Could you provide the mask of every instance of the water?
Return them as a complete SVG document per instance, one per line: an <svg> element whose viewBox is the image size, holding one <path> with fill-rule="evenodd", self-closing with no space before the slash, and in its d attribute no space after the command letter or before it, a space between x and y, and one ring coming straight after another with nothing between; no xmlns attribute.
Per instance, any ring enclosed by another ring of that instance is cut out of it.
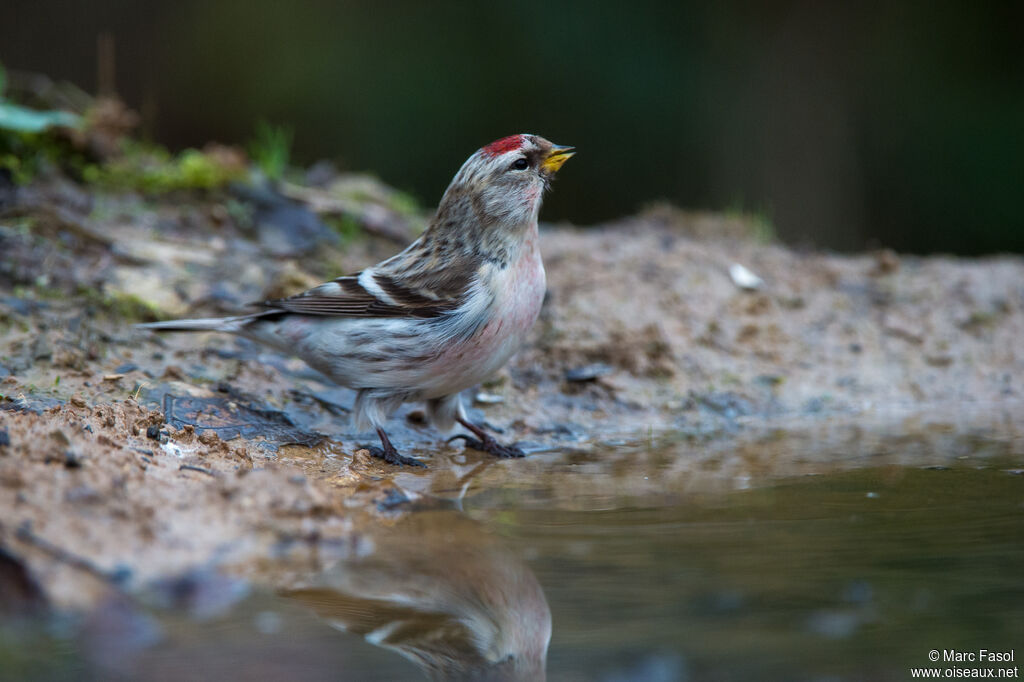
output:
<svg viewBox="0 0 1024 682"><path fill-rule="evenodd" d="M504 480L504 485L468 486L456 479L410 473L405 485L447 491L446 496L418 498L416 511L373 526L342 546L318 548L260 568L260 576L282 587L279 593L258 592L201 616L145 606L97 627L73 626L65 636L50 623L19 658L10 653L12 638L0 636L0 660L14 660L7 672L40 679L203 679L378 680L425 679L432 667L441 678L478 675L475 679L538 679L544 667L549 680L816 680L907 680L911 667L928 666L929 650L1024 652L1024 488L1020 453L988 444L984 456L956 455L933 467L887 465L755 481L732 490L688 489L670 472L674 459L658 451L600 466L590 457L551 455L521 462L523 476L509 479L506 466L464 462L482 480ZM545 664L542 650L550 621L551 635Z"/></svg>
<svg viewBox="0 0 1024 682"><path fill-rule="evenodd" d="M909 665L926 665L926 652L943 647L1012 649L1024 630L1024 479L996 470L931 470L881 469L786 481L765 489L732 494L711 503L658 508L639 506L592 513L520 513L510 531L517 541L539 556L533 566L551 602L555 626L549 659L552 679L843 680L907 680ZM665 670L661 677L643 671Z"/></svg>

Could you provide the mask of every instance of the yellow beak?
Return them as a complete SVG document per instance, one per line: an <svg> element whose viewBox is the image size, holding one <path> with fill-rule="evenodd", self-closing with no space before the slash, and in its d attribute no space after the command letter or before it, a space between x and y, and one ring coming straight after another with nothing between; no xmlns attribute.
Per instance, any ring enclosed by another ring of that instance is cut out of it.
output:
<svg viewBox="0 0 1024 682"><path fill-rule="evenodd" d="M553 145L553 146L546 159L542 162L541 167L545 172L554 173L571 157L575 154L574 147L567 146Z"/></svg>

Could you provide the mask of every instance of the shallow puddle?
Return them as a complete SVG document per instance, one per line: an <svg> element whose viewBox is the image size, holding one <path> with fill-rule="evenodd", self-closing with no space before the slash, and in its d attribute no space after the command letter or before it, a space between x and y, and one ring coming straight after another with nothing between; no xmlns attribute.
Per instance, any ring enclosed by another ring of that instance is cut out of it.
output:
<svg viewBox="0 0 1024 682"><path fill-rule="evenodd" d="M907 680L912 667L930 666L929 651L1012 651L1024 657L1024 456L1010 446L987 442L972 452L939 457L946 464L923 467L886 465L736 484L734 490L688 489L667 449L646 452L637 444L595 453L534 455L526 461L495 465L463 455L452 455L444 475L403 474L395 480L413 495L405 510L342 543L306 542L282 548L280 557L242 572L280 590L247 592L243 582L203 576L170 590L172 607L154 597L108 604L83 622L55 622L0 629L0 679L279 680L524 679L627 681L716 680ZM973 667L1014 667L1014 662Z"/></svg>

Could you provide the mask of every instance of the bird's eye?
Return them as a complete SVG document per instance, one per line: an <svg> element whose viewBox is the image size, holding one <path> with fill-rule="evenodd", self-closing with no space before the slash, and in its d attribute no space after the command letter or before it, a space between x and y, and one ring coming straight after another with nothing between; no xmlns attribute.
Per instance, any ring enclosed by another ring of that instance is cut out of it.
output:
<svg viewBox="0 0 1024 682"><path fill-rule="evenodd" d="M513 162L510 167L513 170L524 170L529 167L529 163L528 159L524 157L520 157Z"/></svg>

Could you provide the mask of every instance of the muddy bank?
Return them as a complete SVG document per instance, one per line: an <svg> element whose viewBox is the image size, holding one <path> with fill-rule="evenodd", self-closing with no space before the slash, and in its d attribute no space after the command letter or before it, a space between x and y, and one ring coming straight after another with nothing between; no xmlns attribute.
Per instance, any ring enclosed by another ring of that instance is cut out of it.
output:
<svg viewBox="0 0 1024 682"><path fill-rule="evenodd" d="M89 191L61 179L5 191L0 240L0 545L39 587L37 600L81 610L111 595L158 589L164 580L219 569L279 588L287 583L253 567L312 547L355 542L362 528L390 523L413 507L442 500L455 505L511 482L525 490L558 486L567 506L588 510L618 495L699 495L752 486L776 476L823 472L866 465L945 466L959 452L986 466L986 443L999 443L999 453L1021 453L1024 310L1024 258L909 258L886 252L849 256L797 251L758 239L756 226L742 219L661 209L589 230L547 225L542 237L550 291L529 346L488 383L466 393L474 414L529 451L526 460L498 461L445 440L424 424L419 406L406 406L393 418L395 444L431 465L426 471L392 468L360 448L375 437L353 432L346 421L353 392L329 385L301 363L225 336L142 333L131 328L135 322L167 317L231 314L249 301L289 294L388 256L414 235L424 216L396 208L388 189L367 179L340 177L324 188L241 188L157 197Z"/></svg>

